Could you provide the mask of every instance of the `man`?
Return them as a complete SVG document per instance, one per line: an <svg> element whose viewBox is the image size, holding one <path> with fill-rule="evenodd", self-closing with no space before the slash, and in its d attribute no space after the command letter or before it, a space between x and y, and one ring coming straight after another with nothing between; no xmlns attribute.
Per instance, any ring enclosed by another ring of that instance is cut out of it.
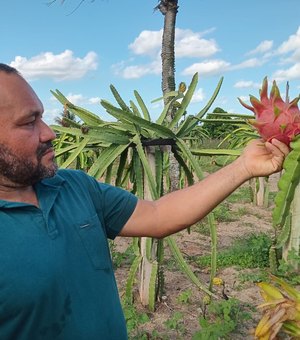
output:
<svg viewBox="0 0 300 340"><path fill-rule="evenodd" d="M51 143L56 135L42 120L43 106L34 91L16 70L4 64L0 64L0 273L0 340L7 340L64 340L127 339L126 329L110 258L107 239L122 236L147 236L159 238L169 235L189 226L202 218L235 189L250 178L256 176L265 176L280 170L285 156L289 151L287 146L274 139L272 143L252 142L237 160L193 186L167 195L154 202L140 200L126 191L100 183L80 171L68 170L57 170Z"/></svg>

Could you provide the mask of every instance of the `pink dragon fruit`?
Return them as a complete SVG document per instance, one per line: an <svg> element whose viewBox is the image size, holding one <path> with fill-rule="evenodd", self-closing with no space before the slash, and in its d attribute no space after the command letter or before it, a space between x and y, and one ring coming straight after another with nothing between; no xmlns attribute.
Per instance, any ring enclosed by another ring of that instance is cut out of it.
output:
<svg viewBox="0 0 300 340"><path fill-rule="evenodd" d="M246 108L254 112L256 119L250 119L249 123L256 128L259 134L265 141L269 141L275 138L283 142L288 145L295 136L300 133L300 112L298 107L298 103L300 96L297 97L290 102L288 96L288 83L287 85L286 98L285 102L281 99L279 88L274 80L270 94L270 98L268 98L268 81L266 76L263 81L262 88L260 91L260 101L255 97L250 95L250 101L253 106L248 105L238 98L241 104Z"/></svg>

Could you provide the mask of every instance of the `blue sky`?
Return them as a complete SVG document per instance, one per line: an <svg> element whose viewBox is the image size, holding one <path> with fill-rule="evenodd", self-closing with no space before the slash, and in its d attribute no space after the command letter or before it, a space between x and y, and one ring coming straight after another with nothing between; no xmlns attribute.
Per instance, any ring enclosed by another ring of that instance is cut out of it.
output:
<svg viewBox="0 0 300 340"><path fill-rule="evenodd" d="M74 13L73 11L81 0L58 0L49 7L46 0L12 0L1 3L0 25L1 33L1 61L16 67L30 83L45 105L45 119L49 124L62 111L61 106L51 95L50 90L58 89L63 93L75 104L86 108L99 115L106 120L111 120L99 103L100 98L115 102L109 90L110 83L114 85L126 102L134 98L133 91L137 90L144 99L154 121L162 109L159 103L151 104L152 100L161 96L161 67L160 52L163 17L159 11L152 11L158 2L154 0L139 1L129 0L86 0ZM198 86L188 113L193 114L199 112L209 99L220 78L224 75L224 81L219 95L213 106L219 106L230 112L249 113L239 104L237 97L247 100L250 93L258 97L258 90L264 77L268 76L269 81L276 79L282 92L285 93L285 85L289 80L291 100L300 93L300 0L253 0L249 1L227 0L192 0L180 1L176 24L176 84L184 80L188 85L195 71L199 73Z"/></svg>

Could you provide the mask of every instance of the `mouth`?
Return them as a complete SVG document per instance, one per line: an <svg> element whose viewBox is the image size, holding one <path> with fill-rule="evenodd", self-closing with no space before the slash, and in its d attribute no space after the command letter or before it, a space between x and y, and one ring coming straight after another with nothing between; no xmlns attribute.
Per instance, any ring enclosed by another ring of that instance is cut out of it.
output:
<svg viewBox="0 0 300 340"><path fill-rule="evenodd" d="M42 158L43 157L47 155L50 155L54 157L55 153L54 155L54 150L51 146L51 148L49 148L42 154Z"/></svg>

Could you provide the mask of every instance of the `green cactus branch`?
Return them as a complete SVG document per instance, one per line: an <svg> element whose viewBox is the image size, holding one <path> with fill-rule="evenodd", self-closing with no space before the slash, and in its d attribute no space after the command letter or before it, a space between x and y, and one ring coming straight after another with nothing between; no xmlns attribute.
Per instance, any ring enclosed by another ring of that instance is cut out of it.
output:
<svg viewBox="0 0 300 340"><path fill-rule="evenodd" d="M130 105L126 104L114 86L110 87L119 108L104 100L99 103L117 121L111 122L106 122L94 114L69 102L65 96L58 90L51 92L60 101L64 108L77 116L81 120L66 126L52 126L58 135L55 145L57 157L62 166L80 167L96 178L103 178L107 181L114 181L115 185L122 186L131 191L139 197L144 198L146 181L152 200L158 199L164 192L168 191L169 175L168 171L169 161L165 146L169 144L189 185L194 183L194 177L201 180L204 176L198 160L199 156L221 154L235 156L239 154L239 150L217 150L190 147L191 143L199 144L199 138L205 138L205 132L199 131L199 122L208 111L219 92L223 79L220 80L212 96L205 107L196 114L185 117L190 103L198 82L198 75L196 74L185 92L174 91L168 95L171 99L163 109L156 122L151 121L150 113L139 93L134 90L134 94L137 104L130 100ZM128 299L132 300L130 293L138 268L145 257L151 266L151 270L149 278L149 307L154 310L155 296L163 281L163 271L161 265L162 257L162 242L150 238L145 244L146 248L144 253L138 253L130 271L126 288ZM170 238L167 243L178 263L179 267L196 286L212 296L212 280L216 272L216 233L214 220L212 214L209 220L212 239L212 263L210 284L208 288L194 275L182 256L174 240ZM175 110L174 120L169 122L165 116L172 105ZM153 153L154 168L150 165L148 151Z"/></svg>

